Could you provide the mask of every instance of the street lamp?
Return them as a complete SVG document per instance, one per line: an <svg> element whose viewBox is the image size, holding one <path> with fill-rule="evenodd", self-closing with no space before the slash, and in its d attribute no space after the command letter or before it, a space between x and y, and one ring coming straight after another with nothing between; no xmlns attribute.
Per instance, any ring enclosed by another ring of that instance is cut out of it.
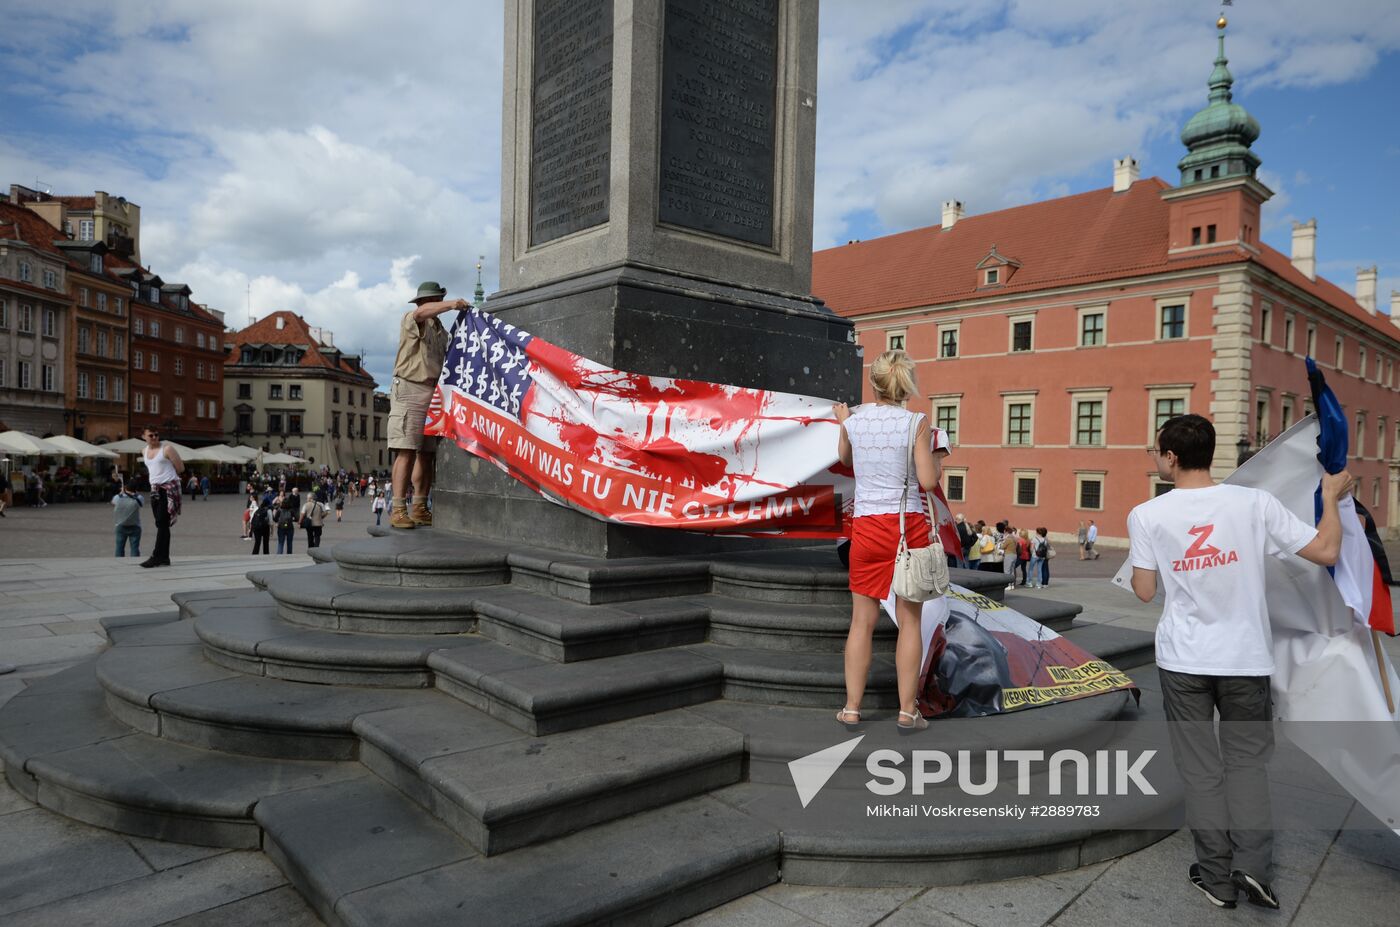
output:
<svg viewBox="0 0 1400 927"><path fill-rule="evenodd" d="M1251 443L1247 435L1242 435L1236 443L1237 453L1237 466L1241 466L1253 456L1253 452L1250 449Z"/></svg>

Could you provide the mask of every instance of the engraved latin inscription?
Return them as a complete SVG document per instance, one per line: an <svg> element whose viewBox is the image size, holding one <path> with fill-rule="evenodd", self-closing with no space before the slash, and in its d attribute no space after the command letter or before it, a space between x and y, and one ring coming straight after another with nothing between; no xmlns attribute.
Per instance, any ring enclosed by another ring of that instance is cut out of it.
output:
<svg viewBox="0 0 1400 927"><path fill-rule="evenodd" d="M658 217L663 222L767 246L773 245L778 0L665 0Z"/></svg>
<svg viewBox="0 0 1400 927"><path fill-rule="evenodd" d="M535 0L533 23L534 33L530 181L530 241L534 246L608 221L613 41L613 0Z"/></svg>

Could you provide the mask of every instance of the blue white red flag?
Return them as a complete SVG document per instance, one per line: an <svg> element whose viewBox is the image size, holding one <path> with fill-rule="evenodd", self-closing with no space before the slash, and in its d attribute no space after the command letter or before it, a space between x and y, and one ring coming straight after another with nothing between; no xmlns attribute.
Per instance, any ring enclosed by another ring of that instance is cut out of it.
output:
<svg viewBox="0 0 1400 927"><path fill-rule="evenodd" d="M453 439L461 448L490 462L550 500L611 522L712 533L817 538L846 537L855 487L851 471L837 461L839 429L829 399L674 378L648 376L609 368L570 352L474 308L462 311L452 329L452 340L424 432ZM929 500L946 550L960 550L952 516L940 487Z"/></svg>

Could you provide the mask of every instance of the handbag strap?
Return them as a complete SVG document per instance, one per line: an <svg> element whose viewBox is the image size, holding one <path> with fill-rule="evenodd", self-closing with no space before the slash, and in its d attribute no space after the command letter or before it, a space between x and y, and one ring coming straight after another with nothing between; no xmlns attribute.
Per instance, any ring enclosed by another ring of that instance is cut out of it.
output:
<svg viewBox="0 0 1400 927"><path fill-rule="evenodd" d="M914 460L915 443L919 423L921 419L921 414L915 413L911 417L909 429L907 463L900 506L900 550L907 549L905 518L910 476L915 467Z"/></svg>

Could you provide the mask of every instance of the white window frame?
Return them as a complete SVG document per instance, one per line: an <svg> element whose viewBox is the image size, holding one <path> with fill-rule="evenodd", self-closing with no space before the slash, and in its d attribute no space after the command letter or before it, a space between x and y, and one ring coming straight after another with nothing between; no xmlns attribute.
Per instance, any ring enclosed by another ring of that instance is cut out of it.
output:
<svg viewBox="0 0 1400 927"><path fill-rule="evenodd" d="M34 334L33 319L33 307L29 304L21 304L17 322L17 330L21 333L30 334Z"/></svg>
<svg viewBox="0 0 1400 927"><path fill-rule="evenodd" d="M205 400L202 398L198 398L196 404L196 418L205 418Z"/></svg>
<svg viewBox="0 0 1400 927"><path fill-rule="evenodd" d="M106 312L108 311L108 294L104 292L97 292L97 307L99 311Z"/></svg>
<svg viewBox="0 0 1400 927"><path fill-rule="evenodd" d="M42 311L42 333L43 337L52 338L57 338L57 314L53 308L44 308Z"/></svg>
<svg viewBox="0 0 1400 927"><path fill-rule="evenodd" d="M1308 322L1306 330L1305 352L1307 356L1312 356L1316 359L1315 353L1316 351L1317 325L1312 322Z"/></svg>
<svg viewBox="0 0 1400 927"><path fill-rule="evenodd" d="M1039 504L1039 491L1040 469L1012 469L1012 498L1011 503L1013 507L1024 508L1036 508ZM1020 483L1021 479L1030 479L1034 481L1035 487L1035 500L1030 503L1020 503Z"/></svg>
<svg viewBox="0 0 1400 927"><path fill-rule="evenodd" d="M133 393L132 398L132 411L139 413L144 413L144 394L139 391Z"/></svg>
<svg viewBox="0 0 1400 927"><path fill-rule="evenodd" d="M45 268L43 272L43 284L46 288L53 289L58 289L58 277L56 272L50 268Z"/></svg>
<svg viewBox="0 0 1400 927"><path fill-rule="evenodd" d="M173 371L176 376L184 376L183 356L177 355L174 360L174 364Z"/></svg>
<svg viewBox="0 0 1400 927"><path fill-rule="evenodd" d="M1101 470L1075 470L1075 509L1079 511L1096 511L1100 512L1105 510L1107 471ZM1082 486L1087 481L1097 481L1099 485L1099 492L1100 498L1098 507L1087 507L1082 504Z"/></svg>
<svg viewBox="0 0 1400 927"><path fill-rule="evenodd" d="M1283 394L1280 398L1280 434L1286 431L1296 423L1294 419L1296 412L1296 397L1291 394Z"/></svg>
<svg viewBox="0 0 1400 927"><path fill-rule="evenodd" d="M208 409L209 413L208 416L211 420L217 418L217 401L212 399L208 401Z"/></svg>
<svg viewBox="0 0 1400 927"><path fill-rule="evenodd" d="M944 467L943 472L945 479L944 486L947 499L950 503L965 503L967 498L967 485L968 467ZM950 478L956 476L962 480L962 495L955 497L950 490Z"/></svg>
<svg viewBox="0 0 1400 927"><path fill-rule="evenodd" d="M77 398L84 399L89 398L90 389L89 386L89 375L87 371L79 371L77 375L76 390Z"/></svg>
<svg viewBox="0 0 1400 927"><path fill-rule="evenodd" d="M1283 316L1284 320L1284 339L1283 349L1290 354L1294 353L1294 344L1296 332L1296 322L1295 313L1285 311Z"/></svg>
<svg viewBox="0 0 1400 927"><path fill-rule="evenodd" d="M1258 342L1273 346L1272 337L1272 303L1266 300L1261 302L1259 324Z"/></svg>
<svg viewBox="0 0 1400 927"><path fill-rule="evenodd" d="M1355 414L1355 434L1352 452L1353 457L1359 460L1365 458L1365 444L1367 421L1367 412L1359 409Z"/></svg>
<svg viewBox="0 0 1400 927"><path fill-rule="evenodd" d="M1097 305L1078 307L1076 325L1076 342L1078 347L1085 348L1093 348L1104 347L1108 345L1108 304L1099 304ZM1086 344L1084 340L1084 321L1086 317L1091 315L1098 315L1102 316L1101 336L1103 341L1097 344Z"/></svg>
<svg viewBox="0 0 1400 927"><path fill-rule="evenodd" d="M79 241L93 241L95 233L94 219L80 219L79 224Z"/></svg>
<svg viewBox="0 0 1400 927"><path fill-rule="evenodd" d="M184 328L177 325L174 330L174 340L176 344L184 344Z"/></svg>
<svg viewBox="0 0 1400 927"><path fill-rule="evenodd" d="M1255 418L1252 438L1258 447L1262 448L1267 441L1270 433L1269 427L1273 418L1273 402L1272 389L1265 387L1258 387L1255 392L1253 413ZM1261 422L1259 410L1261 402L1263 406L1263 418Z"/></svg>
<svg viewBox="0 0 1400 927"><path fill-rule="evenodd" d="M1175 400L1179 399L1183 401L1183 414L1190 414L1191 408L1191 392L1194 384L1161 384L1147 387L1148 398L1147 407L1147 442L1150 446L1155 443L1157 434L1156 419L1157 412L1156 405L1158 400Z"/></svg>
<svg viewBox="0 0 1400 927"><path fill-rule="evenodd" d="M1154 341L1175 341L1188 340L1190 336L1190 328L1191 302L1189 293L1177 296L1167 297L1158 297L1155 301L1155 320ZM1182 306L1182 336L1169 338L1162 335L1165 311L1169 308Z"/></svg>
<svg viewBox="0 0 1400 927"><path fill-rule="evenodd" d="M960 334L961 322L940 323L937 328L938 336L936 356L940 360L948 359L948 360L960 358L962 345ZM952 331L954 335L954 353L950 355L944 355L944 332Z"/></svg>
<svg viewBox="0 0 1400 927"><path fill-rule="evenodd" d="M113 381L112 400L120 402L125 400L125 381L123 376L114 376Z"/></svg>
<svg viewBox="0 0 1400 927"><path fill-rule="evenodd" d="M1024 353L1030 354L1035 352L1035 339L1036 329L1034 312L1022 313L1008 317L1008 333L1007 354ZM1018 351L1015 347L1015 326L1020 323L1030 323L1030 345L1026 350Z"/></svg>
<svg viewBox="0 0 1400 927"><path fill-rule="evenodd" d="M183 397L178 395L173 398L173 415L183 417L184 413Z"/></svg>
<svg viewBox="0 0 1400 927"><path fill-rule="evenodd" d="M159 356L157 352L152 351L149 356L149 372L159 372Z"/></svg>
<svg viewBox="0 0 1400 927"><path fill-rule="evenodd" d="M1345 362L1345 344L1343 335L1336 335L1334 345L1334 360L1333 369L1339 371L1343 371Z"/></svg>
<svg viewBox="0 0 1400 927"><path fill-rule="evenodd" d="M21 360L19 363L19 373L18 388L25 390L33 389L32 362Z"/></svg>
<svg viewBox="0 0 1400 927"><path fill-rule="evenodd" d="M94 396L96 400L105 401L108 399L107 385L108 382L106 373L98 373L95 378L95 391Z"/></svg>
<svg viewBox="0 0 1400 927"><path fill-rule="evenodd" d="M961 421L961 403L962 393L942 394L930 397L930 410L931 422L934 426L943 427L938 425L938 413L939 409L952 408L956 425L949 435L949 441L950 447L956 447L960 443Z"/></svg>
<svg viewBox="0 0 1400 927"><path fill-rule="evenodd" d="M135 349L132 354L132 368L136 370L144 370L144 351L139 349Z"/></svg>
<svg viewBox="0 0 1400 927"><path fill-rule="evenodd" d="M1001 443L1003 447L1012 448L1035 447L1035 429L1036 391L1022 391L1002 394L1003 403L1002 416ZM1013 444L1010 440L1010 426L1009 413L1011 405L1029 405L1029 428L1026 442Z"/></svg>
<svg viewBox="0 0 1400 927"><path fill-rule="evenodd" d="M1358 370L1357 372L1358 378L1365 382L1366 379L1366 369L1368 356L1365 344L1358 344Z"/></svg>
<svg viewBox="0 0 1400 927"><path fill-rule="evenodd" d="M22 282L32 282L32 268L30 263L26 261L19 261L19 280Z"/></svg>
<svg viewBox="0 0 1400 927"><path fill-rule="evenodd" d="M99 356L105 357L109 356L108 348L109 346L108 331L104 328L98 328L96 331L96 351Z"/></svg>
<svg viewBox="0 0 1400 927"><path fill-rule="evenodd" d="M983 286L998 286L1002 284L1000 275L1001 265L984 269L984 277Z"/></svg>
<svg viewBox="0 0 1400 927"><path fill-rule="evenodd" d="M84 308L88 307L89 291L86 287L79 287L78 294L79 292L79 306Z"/></svg>
<svg viewBox="0 0 1400 927"><path fill-rule="evenodd" d="M1070 414L1069 433L1069 447L1089 447L1100 448L1107 447L1109 443L1107 434L1110 421L1109 390L1104 388L1068 389L1070 395L1069 410ZM1079 443L1078 436L1079 403L1088 401L1102 401L1102 440L1098 443Z"/></svg>
<svg viewBox="0 0 1400 927"><path fill-rule="evenodd" d="M885 331L886 351L895 350L906 350L907 338L907 329L898 329Z"/></svg>
<svg viewBox="0 0 1400 927"><path fill-rule="evenodd" d="M160 338L160 325L159 321L154 319L150 321L149 328L149 335L153 338Z"/></svg>
<svg viewBox="0 0 1400 927"><path fill-rule="evenodd" d="M52 364L41 364L40 390L46 392L53 392L57 391L56 367Z"/></svg>
<svg viewBox="0 0 1400 927"><path fill-rule="evenodd" d="M152 414L160 414L160 394L156 393L150 393L149 412Z"/></svg>

